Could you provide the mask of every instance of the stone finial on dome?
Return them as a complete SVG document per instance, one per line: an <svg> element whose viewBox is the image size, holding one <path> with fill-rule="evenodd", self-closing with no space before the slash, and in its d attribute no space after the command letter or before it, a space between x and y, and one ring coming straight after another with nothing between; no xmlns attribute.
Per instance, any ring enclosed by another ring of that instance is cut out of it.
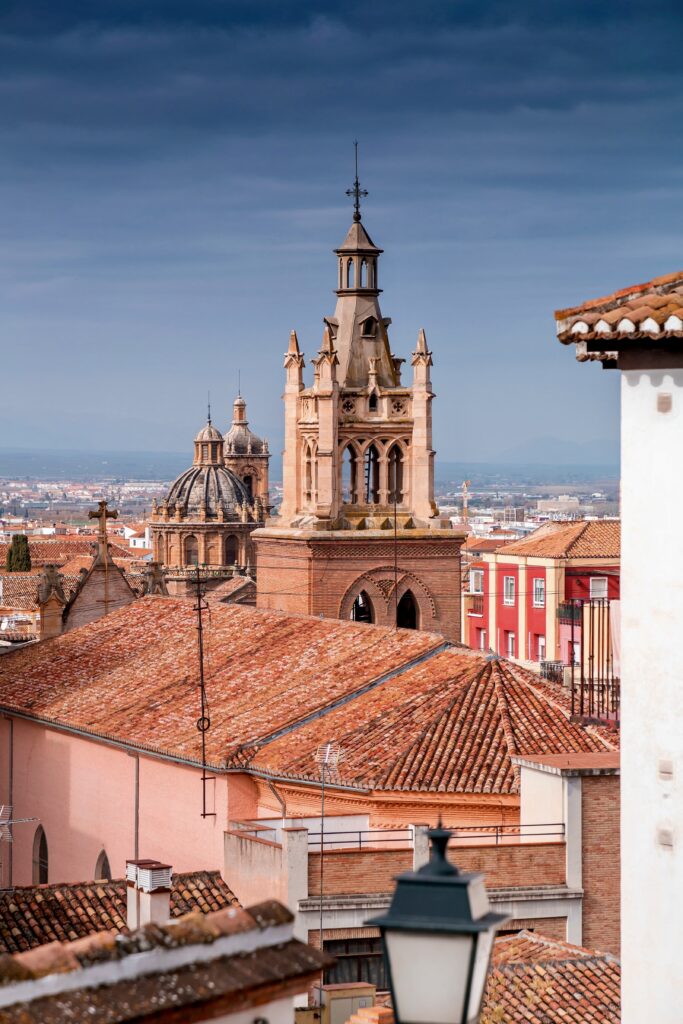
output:
<svg viewBox="0 0 683 1024"><path fill-rule="evenodd" d="M223 448L223 439L221 433L214 427L209 417L206 425L196 435L194 443L195 447L194 466L214 466L222 464Z"/></svg>
<svg viewBox="0 0 683 1024"><path fill-rule="evenodd" d="M230 430L224 435L225 453L230 455L253 454L263 454L263 440L251 431L248 425L246 400L239 394L233 404L233 420Z"/></svg>

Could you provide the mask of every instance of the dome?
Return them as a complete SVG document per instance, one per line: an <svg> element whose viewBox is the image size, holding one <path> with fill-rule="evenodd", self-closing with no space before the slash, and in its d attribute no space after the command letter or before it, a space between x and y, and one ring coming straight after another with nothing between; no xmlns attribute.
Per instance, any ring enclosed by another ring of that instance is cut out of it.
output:
<svg viewBox="0 0 683 1024"><path fill-rule="evenodd" d="M252 454L259 455L268 453L268 447L266 442L251 431L246 418L246 402L240 394L235 400L233 404L234 415L232 425L224 437L226 455L239 454Z"/></svg>
<svg viewBox="0 0 683 1024"><path fill-rule="evenodd" d="M205 507L207 517L216 517L221 507L225 520L242 518L236 506L247 506L251 504L248 490L239 478L224 466L203 464L193 466L180 475L171 486L166 499L169 511L172 515L179 509L186 518L199 518Z"/></svg>
<svg viewBox="0 0 683 1024"><path fill-rule="evenodd" d="M209 420L205 426L200 431L195 438L195 442L203 442L216 441L221 442L223 439L220 432Z"/></svg>

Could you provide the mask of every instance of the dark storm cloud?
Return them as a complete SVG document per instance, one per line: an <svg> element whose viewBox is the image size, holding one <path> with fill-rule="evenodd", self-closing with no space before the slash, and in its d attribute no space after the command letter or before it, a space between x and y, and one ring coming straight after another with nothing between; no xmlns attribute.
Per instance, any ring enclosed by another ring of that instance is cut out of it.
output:
<svg viewBox="0 0 683 1024"><path fill-rule="evenodd" d="M679 2L443 2L284 2L280 0L139 0L25 1L3 5L0 15L0 326L21 373L21 352L33 349L61 390L79 383L70 444L99 402L88 397L98 373L91 365L94 340L118 354L109 367L113 390L123 390L136 410L116 427L122 445L138 444L141 412L156 445L180 447L197 415L188 411L168 425L167 401L184 390L203 392L206 369L186 356L199 350L257 378L266 364L272 367L272 386L255 407L270 434L279 434L280 339L295 322L313 333L331 302L327 253L345 227L343 189L349 184L351 138L360 137L372 230L384 246L386 301L407 345L420 322L434 331L441 394L458 394L461 427L476 408L476 374L482 355L488 362L488 390L517 395L517 427L524 437L548 431L536 423L554 415L557 380L573 395L601 395L599 377L571 366L568 354L551 348L549 311L556 305L677 266L683 156L680 134L683 7ZM616 432L613 397L597 403L580 427L586 438ZM40 379L33 384L47 421L63 400ZM485 438L471 441L490 452L505 421L496 407ZM4 425L6 443L19 443L18 404ZM112 398L109 424L118 423Z"/></svg>

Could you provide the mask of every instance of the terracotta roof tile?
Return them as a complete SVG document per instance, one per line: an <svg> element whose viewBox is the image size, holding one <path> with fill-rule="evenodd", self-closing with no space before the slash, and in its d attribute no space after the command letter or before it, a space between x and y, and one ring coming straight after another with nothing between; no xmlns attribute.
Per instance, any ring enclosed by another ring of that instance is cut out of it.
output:
<svg viewBox="0 0 683 1024"><path fill-rule="evenodd" d="M581 951L575 958L521 961L499 964L490 972L485 993L481 1024L492 1024L499 1021L508 1024L546 1024L556 1021L566 1024L617 1024L621 1021L620 1004L621 972L619 962L611 956L595 955L587 956Z"/></svg>
<svg viewBox="0 0 683 1024"><path fill-rule="evenodd" d="M0 953L19 953L54 941L67 942L104 930L126 933L126 881L122 880L20 887L0 891ZM208 913L230 906L239 906L237 899L217 871L200 871L172 875L171 912L174 918L194 912Z"/></svg>
<svg viewBox="0 0 683 1024"><path fill-rule="evenodd" d="M51 722L67 724L99 736L115 738L146 749L164 752L195 762L200 759L200 740L195 726L199 698L197 688L196 618L190 601L161 597L144 597L103 618L41 644L10 652L0 659L0 705ZM205 634L207 691L212 710L212 727L206 735L208 763L222 767L241 746L257 743L277 729L291 727L306 716L352 694L375 679L443 645L443 638L434 634L254 610L244 606L213 604Z"/></svg>
<svg viewBox="0 0 683 1024"><path fill-rule="evenodd" d="M499 548L499 556L503 557L507 554L534 557L559 558L607 558L614 560L620 558L620 522L615 520L594 520L569 523L549 532L543 528L522 540L516 540Z"/></svg>
<svg viewBox="0 0 683 1024"><path fill-rule="evenodd" d="M30 556L33 568L40 567L47 564L64 565L75 556L92 556L97 544L97 538L93 535L68 535L50 539L40 539L28 538ZM139 556L139 552L135 552L124 544L120 544L110 536L109 540L110 550L112 557L129 558ZM9 545L5 543L0 543L0 566L5 566L6 554Z"/></svg>

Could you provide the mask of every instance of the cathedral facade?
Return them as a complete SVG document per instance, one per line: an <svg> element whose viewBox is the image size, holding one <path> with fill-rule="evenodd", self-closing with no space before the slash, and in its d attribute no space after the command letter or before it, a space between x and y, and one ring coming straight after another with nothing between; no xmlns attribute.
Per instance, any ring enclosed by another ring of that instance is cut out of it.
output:
<svg viewBox="0 0 683 1024"><path fill-rule="evenodd" d="M402 382L402 359L393 353L389 339L390 319L383 316L379 302L379 250L362 225L357 193L354 220L342 245L335 250L336 304L334 315L325 317L321 348L312 361L313 385L304 385L304 358L294 331L285 357L285 444L283 460L283 499L280 513L251 536L256 547L257 607L438 631L450 639L460 638L460 548L465 536L454 530L448 518L440 515L434 500L434 452L432 448L432 356L421 329L410 361L411 381Z"/></svg>

